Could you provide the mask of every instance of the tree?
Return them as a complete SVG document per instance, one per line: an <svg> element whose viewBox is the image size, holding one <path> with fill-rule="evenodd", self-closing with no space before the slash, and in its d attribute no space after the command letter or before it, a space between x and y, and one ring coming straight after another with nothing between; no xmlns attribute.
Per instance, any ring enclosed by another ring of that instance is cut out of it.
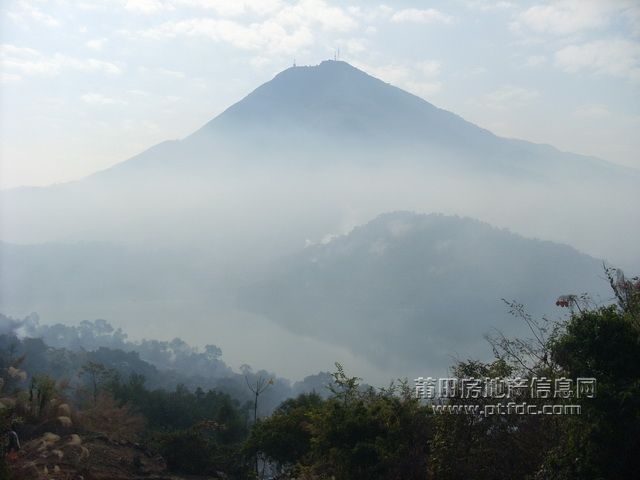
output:
<svg viewBox="0 0 640 480"><path fill-rule="evenodd" d="M582 405L582 415L567 418L565 437L556 447L545 466L547 472L554 472L549 478L633 478L640 469L640 377L640 282L637 277L628 281L620 271L606 269L617 303L574 313L566 325L565 333L554 340L551 346L552 357L568 378L594 377L597 381L595 398L574 399Z"/></svg>
<svg viewBox="0 0 640 480"><path fill-rule="evenodd" d="M57 393L55 381L45 374L37 374L32 377L29 392L29 402L31 406L31 413L35 418L39 418L43 416L50 401L54 399Z"/></svg>
<svg viewBox="0 0 640 480"><path fill-rule="evenodd" d="M272 465L273 469L281 476L296 476L298 472L298 464L306 463L305 458L311 450L311 424L313 415L322 407L323 401L319 395L315 393L302 394L296 398L287 400L280 405L270 417L262 419L255 424L246 443L245 448L249 455L254 456L261 455Z"/></svg>
<svg viewBox="0 0 640 480"><path fill-rule="evenodd" d="M98 404L97 403L99 390L108 380L113 378L114 374L113 370L106 368L104 364L91 361L89 361L80 368L79 376L83 376L87 377L90 385L94 405Z"/></svg>
<svg viewBox="0 0 640 480"><path fill-rule="evenodd" d="M245 380L247 385L249 389L252 393L254 397L254 424L257 420L257 416L258 404L259 396L269 388L274 383L272 378L265 378L261 375L256 378L254 383L250 382L248 377L249 376L245 375Z"/></svg>
<svg viewBox="0 0 640 480"><path fill-rule="evenodd" d="M274 462L278 473L284 478L386 479L403 480L424 479L427 473L428 444L431 433L429 412L413 394L406 380L383 389L362 388L358 378L348 376L340 364L336 364L336 371L333 375L334 383L331 387L333 394L329 399L323 400L316 394L304 395L282 403L271 417L261 420L255 424L247 445L250 452L263 454L267 459Z"/></svg>
<svg viewBox="0 0 640 480"><path fill-rule="evenodd" d="M258 403L259 397L269 386L273 385L273 378L266 379L261 375L257 377L254 384L249 382L248 373L250 373L250 367L242 369L245 373L245 380L248 387L254 396L254 426L257 422L257 417ZM255 470L256 476L260 476L259 467L259 455L256 451L255 460Z"/></svg>
<svg viewBox="0 0 640 480"><path fill-rule="evenodd" d="M548 416L493 413L488 415L483 414L485 406L491 407L500 402L535 403L526 392L505 400L500 400L490 397L466 398L458 391L457 396L446 400L448 405L480 405L479 412L468 411L463 414L449 413L434 415L434 434L431 442L430 477L440 479L472 478L480 480L494 480L520 478L532 478L537 472L547 453L557 441L559 430L556 424L557 419ZM487 363L470 360L458 363L453 369L453 377L459 379L478 379L485 388L486 379L503 379L512 378L521 364L517 360L513 366L502 357Z"/></svg>

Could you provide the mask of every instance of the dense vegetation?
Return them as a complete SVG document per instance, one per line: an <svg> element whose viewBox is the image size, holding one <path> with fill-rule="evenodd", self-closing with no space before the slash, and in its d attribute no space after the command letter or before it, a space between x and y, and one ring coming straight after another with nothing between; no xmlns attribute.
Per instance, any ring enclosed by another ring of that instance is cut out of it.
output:
<svg viewBox="0 0 640 480"><path fill-rule="evenodd" d="M240 399L219 389L191 389L181 384L172 389L148 387L144 372L135 371L140 358L121 353L131 368L129 372L99 363L100 356L84 356L77 370L78 381L73 388L56 374L78 359L65 350L46 349L40 340L0 336L0 367L4 396L0 401L3 421L19 420L21 433L26 436L46 430L64 405L75 410L68 416L87 430L98 431L112 437L139 442L162 455L173 472L229 478L368 479L583 479L634 478L640 465L640 280L627 280L622 274L608 271L616 302L610 305L594 305L585 297L564 296L558 304L571 310L565 321L553 322L531 318L520 305L510 302L511 310L530 328L530 338L508 338L499 334L489 338L496 358L488 362L463 360L452 367L453 376L459 379L511 378L560 380L595 377L598 383L595 396L552 398L555 404L581 406L580 415L524 415L512 412L482 416L478 411L462 414L435 414L434 404L417 397L414 384L403 380L381 389L361 385L359 378L348 376L339 363L328 384L328 395L307 392L284 401L269 415L257 414L258 403L274 384L270 379L246 371L245 396ZM521 390L515 397L518 402L535 403L530 390ZM458 393L447 400L446 405L463 405L469 401ZM487 405L495 399L475 398L474 403Z"/></svg>

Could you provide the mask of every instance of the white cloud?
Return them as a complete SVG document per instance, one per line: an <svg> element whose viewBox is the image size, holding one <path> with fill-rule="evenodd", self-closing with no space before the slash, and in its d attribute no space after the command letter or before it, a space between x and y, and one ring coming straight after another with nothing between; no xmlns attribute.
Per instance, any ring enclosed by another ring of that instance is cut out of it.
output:
<svg viewBox="0 0 640 480"><path fill-rule="evenodd" d="M348 13L356 18L366 22L375 22L383 19L386 20L390 18L393 14L395 10L390 7L385 5L381 5L371 8L367 8L351 6L347 8Z"/></svg>
<svg viewBox="0 0 640 480"><path fill-rule="evenodd" d="M271 58L263 56L256 56L252 58L251 58L249 62L252 66L259 69L265 67L265 66L270 64L272 60Z"/></svg>
<svg viewBox="0 0 640 480"><path fill-rule="evenodd" d="M572 115L577 118L591 120L599 120L613 116L611 112L605 105L599 104L587 104L589 105L584 105L575 110Z"/></svg>
<svg viewBox="0 0 640 480"><path fill-rule="evenodd" d="M510 25L512 30L523 35L531 41L544 44L554 49L553 62L555 66L569 73L585 72L634 80L640 79L640 43L632 38L640 33L640 3L635 0L558 0L558 1L534 5L518 14ZM531 67L546 63L546 57L538 55L528 57L525 65ZM616 35L612 37L611 32L615 26ZM624 34L630 34L629 39L624 38ZM625 33L625 24L629 27Z"/></svg>
<svg viewBox="0 0 640 480"><path fill-rule="evenodd" d="M40 55L38 51L34 49L26 47L20 47L10 44L0 44L0 55L3 59L10 56L31 57L39 56Z"/></svg>
<svg viewBox="0 0 640 480"><path fill-rule="evenodd" d="M112 98L99 93L87 93L81 96L81 100L85 103L92 105L99 105L97 106L106 105L115 105L117 104L122 105L126 105L127 101L126 103L124 100Z"/></svg>
<svg viewBox="0 0 640 480"><path fill-rule="evenodd" d="M156 72L166 76L178 79L182 79L186 78L186 74L182 72L168 69L160 68L156 68Z"/></svg>
<svg viewBox="0 0 640 480"><path fill-rule="evenodd" d="M357 23L350 11L339 6L332 5L324 0L299 0L295 2L284 2L280 0L173 0L173 2L152 1L158 4L156 9L149 8L148 13L180 7L189 7L214 11L218 15L213 19L227 19L231 17L246 17L252 15L266 17L266 21L274 22L286 27L297 27L313 25L318 25L324 29L329 30L347 31L356 27ZM238 22L245 26L251 24L246 18L238 18ZM206 20L205 16L196 18ZM143 0L135 0L136 4Z"/></svg>
<svg viewBox="0 0 640 480"><path fill-rule="evenodd" d="M90 11L103 10L107 7L107 2L103 1L98 3L96 0L84 0L82 1L78 1L75 3L75 7L81 10L86 11Z"/></svg>
<svg viewBox="0 0 640 480"><path fill-rule="evenodd" d="M7 73L3 72L0 72L0 83L5 84L14 83L18 81L22 78L20 75Z"/></svg>
<svg viewBox="0 0 640 480"><path fill-rule="evenodd" d="M426 9L419 9L412 8L396 11L391 17L391 21L395 23L409 23L407 22L424 24L435 23L443 23L447 24L452 22L453 18L449 15L445 14L438 10L432 8Z"/></svg>
<svg viewBox="0 0 640 480"><path fill-rule="evenodd" d="M442 90L442 83L439 81L407 81L404 86L408 91L416 95L426 99L438 93Z"/></svg>
<svg viewBox="0 0 640 480"><path fill-rule="evenodd" d="M85 72L100 72L115 75L122 73L121 68L115 64L110 62L90 58L86 59L81 59L57 53L51 56L46 56L39 52L31 48L19 47L8 44L4 44L0 46L0 60L4 70L8 73L15 75L57 75L62 71L67 69Z"/></svg>
<svg viewBox="0 0 640 480"><path fill-rule="evenodd" d="M627 8L624 13L624 16L631 28L632 33L636 36L640 36L640 2L634 6Z"/></svg>
<svg viewBox="0 0 640 480"><path fill-rule="evenodd" d="M515 7L515 3L508 1L502 1L480 0L470 0L466 2L467 7L480 10L487 11L495 10L508 9Z"/></svg>
<svg viewBox="0 0 640 480"><path fill-rule="evenodd" d="M528 57L525 62L525 66L528 67L536 67L545 64L547 61L547 57L543 55L534 55Z"/></svg>
<svg viewBox="0 0 640 480"><path fill-rule="evenodd" d="M312 44L313 38L311 31L304 27L289 32L281 25L272 21L251 24L246 26L234 21L205 18L200 18L173 22L167 22L155 28L140 32L141 36L152 39L173 38L184 36L189 37L200 37L207 38L213 41L228 43L240 49L251 51L258 51L263 50L269 53L278 53L291 54L303 47Z"/></svg>
<svg viewBox="0 0 640 480"><path fill-rule="evenodd" d="M126 91L128 94L139 97L148 97L152 94L151 93L145 90L134 89Z"/></svg>
<svg viewBox="0 0 640 480"><path fill-rule="evenodd" d="M153 14L157 13L161 11L168 11L173 10L173 6L171 2L160 0L124 0L124 8L129 11L138 13L147 14Z"/></svg>
<svg viewBox="0 0 640 480"><path fill-rule="evenodd" d="M439 75L441 71L441 63L437 61L432 60L428 61L423 61L418 63L417 66L418 70L422 73L423 76L431 78Z"/></svg>
<svg viewBox="0 0 640 480"><path fill-rule="evenodd" d="M332 30L345 32L355 29L358 25L357 20L344 9L340 7L330 5L323 0L301 0L295 4L286 7L282 9L273 17L273 21L284 26L293 27L303 25L307 27L318 26L325 30Z"/></svg>
<svg viewBox="0 0 640 480"><path fill-rule="evenodd" d="M530 33L557 36L572 36L585 34L590 31L599 30L618 24L628 24L635 35L640 35L640 2L633 0L559 0L549 3L534 5L517 15L510 26L514 31L524 34Z"/></svg>
<svg viewBox="0 0 640 480"><path fill-rule="evenodd" d="M59 27L60 23L57 19L32 5L33 2L20 1L15 5L15 9L8 11L6 15L17 24L27 25L32 22L49 27Z"/></svg>
<svg viewBox="0 0 640 480"><path fill-rule="evenodd" d="M529 30L536 33L559 35L565 35L574 34L585 30L596 29L604 27L610 22L612 13L616 11L615 2L609 2L601 0L560 0L547 4L534 5L518 15L511 25L514 30Z"/></svg>
<svg viewBox="0 0 640 480"><path fill-rule="evenodd" d="M362 39L352 38L353 39L348 39L340 42L341 46L345 49L346 53L354 55L361 53L367 50L366 41Z"/></svg>
<svg viewBox="0 0 640 480"><path fill-rule="evenodd" d="M282 7L283 3L281 0L176 0L175 4L204 9L209 9L213 10L218 14L222 16L238 16L250 14L263 15L267 15L276 12Z"/></svg>
<svg viewBox="0 0 640 480"><path fill-rule="evenodd" d="M365 71L382 80L422 97L430 97L442 90L442 83L438 80L441 70L441 63L432 60L408 64L369 65L357 62L355 65Z"/></svg>
<svg viewBox="0 0 640 480"><path fill-rule="evenodd" d="M357 21L342 8L331 6L322 0L303 0L291 5L285 6L269 17L261 21L249 23L227 18L213 18L201 17L182 20L168 21L156 27L134 33L124 32L131 36L152 39L161 39L183 37L202 37L217 42L227 43L239 49L262 53L257 58L267 55L291 55L314 44L314 28L329 31L347 32L357 27Z"/></svg>
<svg viewBox="0 0 640 480"><path fill-rule="evenodd" d="M76 59L64 56L58 56L61 60L62 65L82 71L99 71L113 75L118 75L122 73L122 69L117 65L111 62L104 61L91 58L87 59ZM57 54L54 58L58 57Z"/></svg>
<svg viewBox="0 0 640 480"><path fill-rule="evenodd" d="M481 106L487 107L498 110L502 110L527 106L533 103L539 97L539 93L535 90L525 88L511 85L504 85L496 90L484 96L480 103Z"/></svg>
<svg viewBox="0 0 640 480"><path fill-rule="evenodd" d="M98 51L102 49L107 40L108 39L102 38L98 38L100 39L94 39L87 41L85 45L90 49Z"/></svg>
<svg viewBox="0 0 640 480"><path fill-rule="evenodd" d="M580 45L568 45L555 53L555 64L562 69L570 73L577 73L583 71L599 74L604 74L636 81L640 80L640 43L622 39L610 39L590 42Z"/></svg>
<svg viewBox="0 0 640 480"><path fill-rule="evenodd" d="M135 133L136 135L142 131L151 132L155 132L159 130L159 125L153 122L146 120L134 119L129 118L123 119L120 123L120 128L126 131Z"/></svg>
<svg viewBox="0 0 640 480"><path fill-rule="evenodd" d="M266 15L275 12L286 4L281 0L85 0L75 4L76 7L85 10L106 10L110 8L120 8L135 14L152 15L167 12L173 12L188 9L209 10L222 17L233 17L247 15Z"/></svg>

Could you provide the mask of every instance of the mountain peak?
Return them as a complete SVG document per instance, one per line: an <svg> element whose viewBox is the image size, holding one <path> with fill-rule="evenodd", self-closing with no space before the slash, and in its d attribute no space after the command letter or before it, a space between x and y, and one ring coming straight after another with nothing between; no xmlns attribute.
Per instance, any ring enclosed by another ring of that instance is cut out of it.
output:
<svg viewBox="0 0 640 480"><path fill-rule="evenodd" d="M279 73L271 80L262 85L207 124L197 135L223 130L225 134L238 128L262 131L274 134L274 130L309 131L328 134L333 138L339 137L388 136L392 133L399 135L415 135L417 130L423 131L425 126L447 123L454 117L460 121L466 123L449 113L438 109L424 100L378 79L344 61L326 60L315 66L293 66Z"/></svg>
<svg viewBox="0 0 640 480"><path fill-rule="evenodd" d="M327 71L352 71L359 72L365 74L365 73L347 62L340 60L325 60L316 65L297 65L285 70L281 73L294 69L314 69L318 70L321 69Z"/></svg>
<svg viewBox="0 0 640 480"><path fill-rule="evenodd" d="M305 96L322 98L327 95L340 96L353 96L357 93L356 86L360 88L375 86L379 87L388 85L360 70L346 62L334 60L326 60L317 65L305 66L293 66L278 73L273 79L254 90L245 100L250 99L254 101L262 95L278 95L278 100L284 100L287 96L301 102L306 100Z"/></svg>

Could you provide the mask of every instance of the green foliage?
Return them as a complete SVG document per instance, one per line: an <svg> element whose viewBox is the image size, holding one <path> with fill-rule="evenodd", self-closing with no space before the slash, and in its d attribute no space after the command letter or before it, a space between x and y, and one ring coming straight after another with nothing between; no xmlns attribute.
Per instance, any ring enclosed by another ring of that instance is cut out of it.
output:
<svg viewBox="0 0 640 480"><path fill-rule="evenodd" d="M496 376L503 377L515 374L528 378L532 376L563 377L575 380L579 378L596 378L597 393L595 398L571 398L565 401L581 407L581 415L501 415L486 417L471 415L434 416L435 432L432 444L431 473L436 478L458 478L497 479L504 478L575 479L634 478L640 469L640 285L638 279L627 280L619 271L606 270L618 304L596 307L585 297L570 296L571 315L566 322L534 321L519 304L511 303L512 313L526 322L532 335L529 339L513 339L498 335L490 339L497 359L492 365L469 361L458 364L454 369L454 376L479 378ZM463 403L461 399L453 399L450 403ZM473 403L483 403L481 398Z"/></svg>
<svg viewBox="0 0 640 480"><path fill-rule="evenodd" d="M446 414L433 416L434 434L431 443L430 473L433 478L442 479L457 479L468 478L493 480L519 478L532 478L549 449L557 440L558 427L555 419L547 416L527 415L514 414L507 415ZM515 368L503 359L498 359L491 363L472 361L461 362L453 368L453 376L457 378L508 378L513 376ZM449 400L450 404L467 404L471 403L479 405L494 404L500 401L494 398L481 398L472 399L454 398ZM531 403L525 394L518 402L525 401Z"/></svg>
<svg viewBox="0 0 640 480"><path fill-rule="evenodd" d="M376 392L370 391L351 402L345 403L337 399L330 399L323 410L316 415L313 425L313 455L317 472L343 479L369 478L374 479L405 479L424 478L427 470L428 446L430 432L429 411L411 396L397 395L391 391Z"/></svg>
<svg viewBox="0 0 640 480"><path fill-rule="evenodd" d="M167 433L159 434L156 439L156 444L160 452L165 459L169 468L174 471L188 474L207 475L216 475L219 471L234 478L246 478L249 469L247 460L242 454L240 445L228 445L221 441L218 435L219 426L205 423L183 430L178 430Z"/></svg>
<svg viewBox="0 0 640 480"><path fill-rule="evenodd" d="M640 277L635 277L631 279L627 279L622 271L606 266L605 270L611 287L615 295L617 302L617 306L618 312L624 316L632 324L640 329Z"/></svg>
<svg viewBox="0 0 640 480"><path fill-rule="evenodd" d="M245 446L247 453L251 456L264 456L280 474L295 474L297 462L305 463L311 448L311 424L313 415L323 407L323 401L318 394L311 394L303 394L294 399L286 400L270 417L258 421L254 426Z"/></svg>
<svg viewBox="0 0 640 480"><path fill-rule="evenodd" d="M87 378L92 396L93 404L96 405L100 389L114 377L115 373L112 369L108 369L104 364L97 362L89 361L80 368L79 376Z"/></svg>
<svg viewBox="0 0 640 480"><path fill-rule="evenodd" d="M283 403L273 416L258 423L254 428L248 444L253 451L260 452L277 464L280 470L290 475L303 473L318 478L355 479L404 479L425 478L427 470L427 458L430 427L428 411L413 397L406 381L377 391L372 388L364 390L360 388L359 379L347 376L341 366L337 364L337 370L333 375L335 383L333 387L334 396L323 402L317 395L301 396L294 400Z"/></svg>
<svg viewBox="0 0 640 480"><path fill-rule="evenodd" d="M593 377L597 378L597 393L595 398L581 401L582 415L567 420L565 441L558 445L548 463L548 470L557 472L555 478L632 478L640 469L640 374L640 332L637 306L632 303L621 302L616 306L608 306L574 315L566 326L566 333L553 344L552 351L554 358L570 378Z"/></svg>
<svg viewBox="0 0 640 480"><path fill-rule="evenodd" d="M357 397L361 379L358 377L348 377L345 373L343 366L339 363L335 362L336 371L331 374L333 382L327 386L335 398L341 399L345 404Z"/></svg>
<svg viewBox="0 0 640 480"><path fill-rule="evenodd" d="M45 413L50 401L55 398L57 392L56 388L55 381L45 374L37 374L32 377L29 389L29 394L30 414L35 418L41 418Z"/></svg>
<svg viewBox="0 0 640 480"><path fill-rule="evenodd" d="M163 455L170 469L184 473L204 475L222 472L235 478L244 478L247 466L247 459L243 453L243 443L247 436L248 406L243 407L227 394L211 390L206 392L199 388L192 392L180 384L173 392L162 389L148 390L145 386L145 377L133 374L125 383L117 377L112 379L109 386L111 392L120 403L129 405L141 414L147 419L147 430L146 441Z"/></svg>
<svg viewBox="0 0 640 480"><path fill-rule="evenodd" d="M227 394L213 390L205 392L201 389L192 392L180 384L173 392L162 389L149 390L144 387L145 379L138 375L132 375L126 383L116 378L110 386L112 394L123 404L130 404L146 417L150 430L168 432L178 430L186 430L203 421L216 422L224 427L217 432L217 436L225 443L239 442L247 436L247 408L241 406L238 401L233 399Z"/></svg>
<svg viewBox="0 0 640 480"><path fill-rule="evenodd" d="M173 470L191 474L208 473L213 469L213 463L208 454L211 449L208 441L202 433L194 429L195 430L184 430L171 432L159 437L158 441L161 453L167 462L168 467Z"/></svg>

